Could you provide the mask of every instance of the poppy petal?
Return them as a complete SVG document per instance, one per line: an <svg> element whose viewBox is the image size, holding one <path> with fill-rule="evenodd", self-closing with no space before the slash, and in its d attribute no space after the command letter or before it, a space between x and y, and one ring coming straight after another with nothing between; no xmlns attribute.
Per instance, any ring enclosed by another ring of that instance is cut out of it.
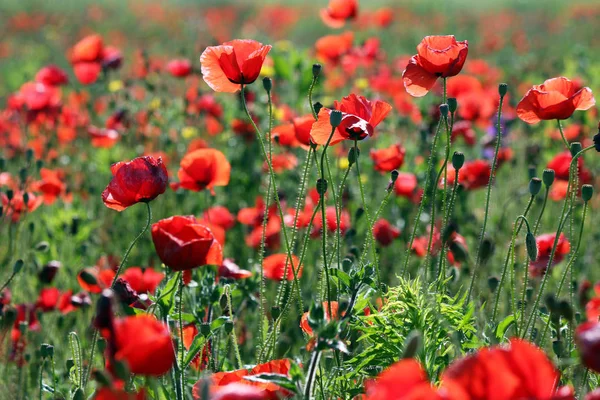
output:
<svg viewBox="0 0 600 400"><path fill-rule="evenodd" d="M435 84L437 80L437 76L431 74L417 64L417 56L413 56L410 60L406 68L403 73L403 80L406 91L411 95L415 97L424 97Z"/></svg>

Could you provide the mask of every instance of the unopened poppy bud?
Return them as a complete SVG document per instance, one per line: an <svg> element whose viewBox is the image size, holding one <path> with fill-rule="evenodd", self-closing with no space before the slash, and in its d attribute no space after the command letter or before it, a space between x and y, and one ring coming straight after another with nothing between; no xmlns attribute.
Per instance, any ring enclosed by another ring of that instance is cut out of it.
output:
<svg viewBox="0 0 600 400"><path fill-rule="evenodd" d="M38 171L44 166L44 161L40 159L39 159L37 160L36 161L36 167Z"/></svg>
<svg viewBox="0 0 600 400"><path fill-rule="evenodd" d="M41 242L40 242L35 246L35 250L39 252L46 252L49 248L50 247L48 242L44 241Z"/></svg>
<svg viewBox="0 0 600 400"><path fill-rule="evenodd" d="M573 157L580 152L581 152L582 148L582 146L580 142L572 142L570 146L570 150L571 154Z"/></svg>
<svg viewBox="0 0 600 400"><path fill-rule="evenodd" d="M321 324L325 317L324 310L321 304L314 304L311 308L309 312L308 320L309 326L313 329L317 329Z"/></svg>
<svg viewBox="0 0 600 400"><path fill-rule="evenodd" d="M462 263L466 261L468 257L467 251L465 247L461 244L456 241L452 241L450 244L449 248L453 255L455 260Z"/></svg>
<svg viewBox="0 0 600 400"><path fill-rule="evenodd" d="M320 74L322 69L322 65L318 63L314 63L312 67L312 73L314 78L317 78Z"/></svg>
<svg viewBox="0 0 600 400"><path fill-rule="evenodd" d="M536 196L540 191L542 186L542 182L541 179L535 177L530 180L529 187L529 191L531 195L532 196Z"/></svg>
<svg viewBox="0 0 600 400"><path fill-rule="evenodd" d="M320 196L324 196L326 193L328 188L328 184L326 179L321 179L320 177L317 181L317 185L316 186L317 192Z"/></svg>
<svg viewBox="0 0 600 400"><path fill-rule="evenodd" d="M27 331L28 327L28 322L24 321L21 321L19 324L19 330L21 334L23 334Z"/></svg>
<svg viewBox="0 0 600 400"><path fill-rule="evenodd" d="M34 153L33 149L29 148L26 151L26 159L28 163L33 159Z"/></svg>
<svg viewBox="0 0 600 400"><path fill-rule="evenodd" d="M29 202L29 193L27 192L26 191L23 195L23 200L24 204L28 204Z"/></svg>
<svg viewBox="0 0 600 400"><path fill-rule="evenodd" d="M457 99L452 97L447 99L447 103L449 108L450 113L455 113L457 109L458 105Z"/></svg>
<svg viewBox="0 0 600 400"><path fill-rule="evenodd" d="M232 321L228 320L229 321L226 321L224 325L224 329L226 333L226 334L230 334L233 330L234 326L234 324Z"/></svg>
<svg viewBox="0 0 600 400"><path fill-rule="evenodd" d="M354 164L359 157L360 155L360 151L358 148L352 147L351 147L349 151L348 156L349 167Z"/></svg>
<svg viewBox="0 0 600 400"><path fill-rule="evenodd" d="M594 147L597 152L600 152L600 126L599 128L599 132L593 137Z"/></svg>
<svg viewBox="0 0 600 400"><path fill-rule="evenodd" d="M583 185L581 190L582 196L582 200L583 198L584 202L587 202L592 198L594 190L592 186L588 184L584 185Z"/></svg>
<svg viewBox="0 0 600 400"><path fill-rule="evenodd" d="M558 311L562 317L569 321L573 319L574 315L573 314L573 310L568 301L564 300L561 300L558 304Z"/></svg>
<svg viewBox="0 0 600 400"><path fill-rule="evenodd" d="M499 89L499 94L502 98L503 97L507 94L508 89L508 85L505 83L500 83L499 86L498 91Z"/></svg>
<svg viewBox="0 0 600 400"><path fill-rule="evenodd" d="M2 325L1 325L3 330L8 329L8 328L13 326L18 314L16 309L12 308L7 309L3 311Z"/></svg>
<svg viewBox="0 0 600 400"><path fill-rule="evenodd" d="M460 170L464 164L465 158L464 154L461 152L455 151L452 157L452 166L453 166L455 170Z"/></svg>
<svg viewBox="0 0 600 400"><path fill-rule="evenodd" d="M202 323L200 326L200 332L204 337L208 337L210 335L211 329L210 324L208 323Z"/></svg>
<svg viewBox="0 0 600 400"><path fill-rule="evenodd" d="M266 92L270 93L270 92L272 88L272 79L268 77L264 77L266 78L263 78L263 86Z"/></svg>
<svg viewBox="0 0 600 400"><path fill-rule="evenodd" d="M43 343L40 347L40 354L42 358L46 358L47 356L47 348L49 345L45 343Z"/></svg>
<svg viewBox="0 0 600 400"><path fill-rule="evenodd" d="M495 249L495 245L493 241L492 240L488 238L484 238L481 244L480 253L480 259L482 263L483 264L488 263L487 262L491 257L493 254Z"/></svg>
<svg viewBox="0 0 600 400"><path fill-rule="evenodd" d="M564 354L564 346L563 342L559 339L557 339L553 341L552 345L553 351L556 355L557 357L561 358Z"/></svg>
<svg viewBox="0 0 600 400"><path fill-rule="evenodd" d="M6 167L6 162L5 158L1 157L0 158L0 171L4 170Z"/></svg>
<svg viewBox="0 0 600 400"><path fill-rule="evenodd" d="M449 117L448 116L449 108L448 104L444 104L446 103L439 105L440 114L445 118Z"/></svg>
<svg viewBox="0 0 600 400"><path fill-rule="evenodd" d="M2 218L3 214L3 207L4 206L0 205L0 218Z"/></svg>
<svg viewBox="0 0 600 400"><path fill-rule="evenodd" d="M330 115L330 123L332 127L336 128L341 124L342 118L343 117L342 112L337 110L333 110Z"/></svg>
<svg viewBox="0 0 600 400"><path fill-rule="evenodd" d="M361 219L364 214L364 208L362 207L358 207L355 213L355 217L357 221Z"/></svg>
<svg viewBox="0 0 600 400"><path fill-rule="evenodd" d="M542 178L543 182L546 187L550 187L553 183L555 179L555 171L552 169L546 169L543 171Z"/></svg>
<svg viewBox="0 0 600 400"><path fill-rule="evenodd" d="M11 189L10 189L6 191L6 196L9 201L11 201L13 199L14 195L14 191Z"/></svg>
<svg viewBox="0 0 600 400"><path fill-rule="evenodd" d="M98 300L96 310L96 315L94 321L94 326L98 329L108 329L112 328L113 318L112 302L113 294L110 289L105 289Z"/></svg>
<svg viewBox="0 0 600 400"><path fill-rule="evenodd" d="M107 341L103 338L99 338L97 341L97 345L99 353L102 354L103 354L106 349L107 343Z"/></svg>
<svg viewBox="0 0 600 400"><path fill-rule="evenodd" d="M538 251L537 243L535 237L532 232L527 232L526 237L526 247L529 259L532 261L537 261Z"/></svg>
<svg viewBox="0 0 600 400"><path fill-rule="evenodd" d="M19 171L19 176L21 181L24 182L27 180L28 173L27 168L21 168Z"/></svg>
<svg viewBox="0 0 600 400"><path fill-rule="evenodd" d="M79 277L86 284L94 286L98 284L97 280L95 276L85 269L79 273Z"/></svg>
<svg viewBox="0 0 600 400"><path fill-rule="evenodd" d="M493 294L497 288L499 284L499 280L497 277L493 276L489 278L488 279L488 283L487 281L488 287Z"/></svg>
<svg viewBox="0 0 600 400"><path fill-rule="evenodd" d="M323 105L319 102L315 102L313 105L314 110L317 115L318 115L320 111L323 107Z"/></svg>
<svg viewBox="0 0 600 400"><path fill-rule="evenodd" d="M349 272L352 267L353 263L351 259L349 258L344 258L342 261L342 267L343 271L348 272Z"/></svg>
<svg viewBox="0 0 600 400"><path fill-rule="evenodd" d="M20 272L24 264L24 261L21 259L19 259L14 263L13 268L13 274L16 274Z"/></svg>
<svg viewBox="0 0 600 400"><path fill-rule="evenodd" d="M408 359L413 358L417 355L420 350L422 343L422 339L421 334L418 330L414 330L409 333L406 339L402 356L402 359Z"/></svg>

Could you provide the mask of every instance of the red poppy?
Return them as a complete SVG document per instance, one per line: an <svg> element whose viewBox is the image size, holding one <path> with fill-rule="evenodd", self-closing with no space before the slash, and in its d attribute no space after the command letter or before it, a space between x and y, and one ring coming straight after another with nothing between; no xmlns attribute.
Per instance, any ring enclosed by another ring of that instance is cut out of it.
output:
<svg viewBox="0 0 600 400"><path fill-rule="evenodd" d="M103 387L98 390L94 396L94 400L146 400L145 392L141 391L137 393L133 393L126 391L122 389L106 387Z"/></svg>
<svg viewBox="0 0 600 400"><path fill-rule="evenodd" d="M260 388L237 382L214 388L210 398L212 400L269 400L270 396L268 392L263 390ZM199 398L198 396L193 398Z"/></svg>
<svg viewBox="0 0 600 400"><path fill-rule="evenodd" d="M451 137L451 141L454 143L459 137L462 137L465 143L469 146L474 146L476 142L476 134L473 128L473 124L469 121L456 121L453 126Z"/></svg>
<svg viewBox="0 0 600 400"><path fill-rule="evenodd" d="M383 173L390 172L395 169L399 169L403 164L406 151L404 147L400 144L396 144L386 148L378 150L372 149L370 152L370 156L374 163L374 168L375 170Z"/></svg>
<svg viewBox="0 0 600 400"><path fill-rule="evenodd" d="M165 276L164 273L157 272L150 268L130 267L120 276L127 282L128 282L132 289L139 293L154 293L156 289Z"/></svg>
<svg viewBox="0 0 600 400"><path fill-rule="evenodd" d="M200 191L208 188L214 195L214 187L219 186L225 186L229 183L231 167L224 154L216 149L199 149L185 155L180 163L180 168L178 172L179 183L179 187L194 191Z"/></svg>
<svg viewBox="0 0 600 400"><path fill-rule="evenodd" d="M299 279L302 274L303 266L299 264L299 258L292 254L292 262L289 262L287 254L274 254L265 258L263 262L264 275L268 279L279 281L285 279L289 281L294 280L294 273L292 269L292 264Z"/></svg>
<svg viewBox="0 0 600 400"><path fill-rule="evenodd" d="M159 257L164 264L173 270L178 271L188 270L205 265L221 265L223 256L221 246L214 236L210 229L198 222L194 216L174 216L166 219L163 219L152 225L152 237L156 251Z"/></svg>
<svg viewBox="0 0 600 400"><path fill-rule="evenodd" d="M310 133L314 120L313 116L309 114L301 117L294 118L292 122L294 126L295 130L295 134L296 138L301 145L306 146L310 146Z"/></svg>
<svg viewBox="0 0 600 400"><path fill-rule="evenodd" d="M331 321L332 318L330 317L329 310L331 307L331 314L333 317L333 319L337 319L339 316L339 303L336 301L332 301L330 306L328 301L321 302L324 310L325 321ZM301 318L300 326L303 331L309 336L313 336L314 333L308 322L309 312L305 312Z"/></svg>
<svg viewBox="0 0 600 400"><path fill-rule="evenodd" d="M182 78L186 77L191 74L192 70L192 65L189 59L175 59L168 62L166 66L166 70L174 77Z"/></svg>
<svg viewBox="0 0 600 400"><path fill-rule="evenodd" d="M461 70L467 57L468 51L468 41L457 42L453 35L448 36L426 36L417 47L417 55L412 57L403 73L404 86L409 94L416 97L421 97L427 94L429 90L433 87L439 77L445 78L457 75Z"/></svg>
<svg viewBox="0 0 600 400"><path fill-rule="evenodd" d="M56 199L58 197L66 193L66 185L63 181L64 177L63 171L57 170L52 170L45 168L41 168L40 172L41 180L34 185L37 190L43 193L44 204L52 204Z"/></svg>
<svg viewBox="0 0 600 400"><path fill-rule="evenodd" d="M165 191L168 181L168 176L166 168L160 157L156 159L150 156L139 157L129 162L119 162L111 166L111 170L113 178L102 194L103 201L106 206L115 210L120 211L139 202L148 202L154 199Z"/></svg>
<svg viewBox="0 0 600 400"><path fill-rule="evenodd" d="M277 126L273 130L272 135L272 139L282 146L291 147L296 147L300 146L306 148L310 145L310 133L314 120L313 115L308 115L300 117L293 118L292 122Z"/></svg>
<svg viewBox="0 0 600 400"><path fill-rule="evenodd" d="M326 216L325 214L327 230L332 233L336 232L338 227L336 211L336 207L332 206L326 207ZM342 210L340 216L340 222L339 227L341 235L344 235L351 226L350 215L347 210ZM322 222L322 214L318 212L313 221L313 226L311 234L311 237L315 238L320 236L323 225Z"/></svg>
<svg viewBox="0 0 600 400"><path fill-rule="evenodd" d="M570 167L572 160L572 156L569 151L565 151L555 156L548 164L546 168L554 170L556 179L567 181L570 179ZM577 169L579 180L583 183L587 183L591 182L592 178L591 172L584 166L584 161L582 157L577 158Z"/></svg>
<svg viewBox="0 0 600 400"><path fill-rule="evenodd" d="M404 197L410 200L414 203L418 203L421 198L423 190L418 188L418 183L416 175L412 173L404 172L399 172L398 176L394 185L394 191L397 196Z"/></svg>
<svg viewBox="0 0 600 400"><path fill-rule="evenodd" d="M13 193L13 197L9 200L9 197L4 192L0 192L0 201L2 205L3 213L8 218L14 223L18 222L23 214L32 212L42 204L43 199L29 192L18 191Z"/></svg>
<svg viewBox="0 0 600 400"><path fill-rule="evenodd" d="M65 71L55 65L47 65L39 70L35 77L35 82L40 82L46 85L53 86L59 86L64 85L68 83L68 76Z"/></svg>
<svg viewBox="0 0 600 400"><path fill-rule="evenodd" d="M375 127L381 123L392 109L390 105L382 101L378 100L371 102L364 97L354 94L343 98L341 102L335 102L334 108L342 112L342 122L334 132L329 145L333 145L344 140L362 140L373 135ZM310 135L311 139L314 143L323 145L327 143L332 133L332 127L330 123L330 115L332 110L326 108L322 108L319 113L317 121L313 124Z"/></svg>
<svg viewBox="0 0 600 400"><path fill-rule="evenodd" d="M41 82L26 82L21 86L19 90L12 98L12 106L18 108L25 106L28 111L48 111L59 106L61 102L61 93L60 88L48 85Z"/></svg>
<svg viewBox="0 0 600 400"><path fill-rule="evenodd" d="M252 272L242 269L231 259L224 259L222 264L219 267L218 272L218 276L220 277L234 279L244 279L248 278L252 276Z"/></svg>
<svg viewBox="0 0 600 400"><path fill-rule="evenodd" d="M94 34L86 37L77 43L71 51L70 61L73 66L75 75L81 84L90 84L95 82L103 68L108 69L118 68L122 60L122 56L119 50L113 47L105 47L101 36Z"/></svg>
<svg viewBox="0 0 600 400"><path fill-rule="evenodd" d="M216 92L226 92L233 93L240 90L241 86L253 83L259 76L261 69L267 55L271 49L271 45L265 45L253 40L233 40L218 46L207 47L200 57L202 75L205 82Z"/></svg>
<svg viewBox="0 0 600 400"><path fill-rule="evenodd" d="M390 400L413 399L442 399L435 392L428 380L426 373L417 360L411 359L405 359L394 364L385 370L374 380L370 380L365 383L366 400Z"/></svg>
<svg viewBox="0 0 600 400"><path fill-rule="evenodd" d="M294 154L290 153L283 153L279 154L272 155L272 168L275 173L280 173L285 171L294 169L298 164L298 160ZM266 160L263 165L263 172L267 173L269 170Z"/></svg>
<svg viewBox="0 0 600 400"><path fill-rule="evenodd" d="M550 258L550 254L556 237L556 233L547 233L536 237L536 242L538 249L538 257L536 261L530 261L530 271L533 276L543 276L546 272ZM552 266L562 261L566 255L570 252L570 243L562 232L559 237L556 249L552 263Z"/></svg>
<svg viewBox="0 0 600 400"><path fill-rule="evenodd" d="M87 130L90 137L92 146L98 148L111 148L118 142L120 138L120 134L116 130L112 129L100 128L93 126L89 126Z"/></svg>
<svg viewBox="0 0 600 400"><path fill-rule="evenodd" d="M348 31L338 35L329 35L321 37L315 44L317 58L324 62L332 64L337 64L343 55L344 55L350 51L352 47L354 36L353 32Z"/></svg>
<svg viewBox="0 0 600 400"><path fill-rule="evenodd" d="M203 215L204 219L215 225L219 226L225 230L231 229L235 224L235 218L227 208L222 206L213 206L205 211Z"/></svg>
<svg viewBox="0 0 600 400"><path fill-rule="evenodd" d="M600 322L596 321L592 322L586 322L578 326L576 330L575 337L580 356L584 365L597 373L600 373Z"/></svg>
<svg viewBox="0 0 600 400"><path fill-rule="evenodd" d="M326 25L332 28L342 28L347 20L355 19L358 13L358 0L330 0L327 8L320 11L321 18Z"/></svg>
<svg viewBox="0 0 600 400"><path fill-rule="evenodd" d="M258 196L255 201L255 206L242 208L237 215L237 219L241 224L253 226L261 226L264 216L265 209L265 205L264 201L262 197ZM272 205L269 211L269 217L273 214L275 210Z"/></svg>
<svg viewBox="0 0 600 400"><path fill-rule="evenodd" d="M491 166L489 162L485 160L474 160L465 162L459 173L459 182L465 189L470 190L486 187L489 181L491 170ZM455 171L450 162L447 166L447 170L448 184L450 185L454 184L455 175Z"/></svg>
<svg viewBox="0 0 600 400"><path fill-rule="evenodd" d="M539 123L542 120L551 120L556 119L561 120L569 118L576 110L587 110L596 104L591 89L587 87L578 89L574 82L564 77L559 77L546 80L542 85L535 85L526 93L517 106L517 114L520 119L529 124Z"/></svg>
<svg viewBox="0 0 600 400"><path fill-rule="evenodd" d="M131 373L140 375L155 376L161 376L168 372L175 362L175 355L173 342L168 327L156 320L153 316L143 314L114 320L112 332L105 335L114 348L114 360L126 362Z"/></svg>
<svg viewBox="0 0 600 400"><path fill-rule="evenodd" d="M245 385L257 388L262 392L263 397L258 397L259 399L278 400L278 399L292 397L293 394L274 383L265 381L257 382L244 379L244 377L268 373L273 374L289 375L291 364L289 360L284 359L273 360L266 363L257 365L250 370L243 369L227 372L220 372L212 375L211 395L219 396L220 391L230 385L236 384ZM204 383L201 379L194 385L193 392L194 399L203 399L202 394L202 390ZM223 399L246 399L245 397L223 397ZM252 393L248 400L258 398ZM231 393L227 391L223 393Z"/></svg>
<svg viewBox="0 0 600 400"><path fill-rule="evenodd" d="M400 234L400 230L389 223L386 219L381 218L377 220L373 226L373 235L377 241L380 245L385 247L390 245Z"/></svg>
<svg viewBox="0 0 600 400"><path fill-rule="evenodd" d="M265 244L268 249L275 250L280 247L281 237L280 239L281 227L281 219L275 215L269 215L265 232ZM260 247L262 239L263 233L262 225L256 225L253 229L246 237L245 241L248 246L257 249Z"/></svg>
<svg viewBox="0 0 600 400"><path fill-rule="evenodd" d="M383 28L387 27L393 23L394 17L394 13L392 9L388 7L385 7L378 9L374 12L372 16L373 22L376 27Z"/></svg>

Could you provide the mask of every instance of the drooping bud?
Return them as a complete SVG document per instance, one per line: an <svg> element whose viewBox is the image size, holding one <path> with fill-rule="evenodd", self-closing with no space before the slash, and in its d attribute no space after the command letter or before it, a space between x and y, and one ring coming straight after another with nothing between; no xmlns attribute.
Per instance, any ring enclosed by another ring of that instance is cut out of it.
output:
<svg viewBox="0 0 600 400"><path fill-rule="evenodd" d="M495 249L495 245L493 241L489 238L484 238L481 245L480 252L480 259L482 264L486 264L489 260L493 254Z"/></svg>
<svg viewBox="0 0 600 400"><path fill-rule="evenodd" d="M399 173L398 171L394 169L391 173L391 185L395 184L396 181L399 175Z"/></svg>
<svg viewBox="0 0 600 400"><path fill-rule="evenodd" d="M546 187L550 187L553 183L555 179L555 171L552 169L546 169L543 171L542 178L543 182Z"/></svg>
<svg viewBox="0 0 600 400"><path fill-rule="evenodd" d="M333 110L330 115L330 123L332 127L336 128L341 124L342 118L343 116L341 111L337 110Z"/></svg>
<svg viewBox="0 0 600 400"><path fill-rule="evenodd" d="M538 251L537 243L535 237L532 232L527 232L526 237L526 247L528 256L531 261L537 261Z"/></svg>
<svg viewBox="0 0 600 400"><path fill-rule="evenodd" d="M498 89L500 97L504 97L507 93L508 89L508 85L505 83L500 83Z"/></svg>
<svg viewBox="0 0 600 400"><path fill-rule="evenodd" d="M318 115L320 111L323 107L323 105L319 102L315 102L313 105L314 110L317 115Z"/></svg>
<svg viewBox="0 0 600 400"><path fill-rule="evenodd" d="M360 149L353 147L352 147L349 149L348 156L349 167L353 165L356 161L360 155Z"/></svg>
<svg viewBox="0 0 600 400"><path fill-rule="evenodd" d="M60 261L53 260L44 265L38 275L38 279L43 283L51 283L54 279L56 275L62 264L61 265Z"/></svg>
<svg viewBox="0 0 600 400"><path fill-rule="evenodd" d="M531 196L535 196L540 192L542 185L542 181L538 178L535 177L530 180L529 187L529 191L531 195Z"/></svg>

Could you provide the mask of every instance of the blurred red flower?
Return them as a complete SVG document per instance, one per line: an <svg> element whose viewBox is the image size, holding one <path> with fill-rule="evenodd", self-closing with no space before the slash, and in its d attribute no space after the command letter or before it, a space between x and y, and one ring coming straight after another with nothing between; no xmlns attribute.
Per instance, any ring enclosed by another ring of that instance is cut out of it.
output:
<svg viewBox="0 0 600 400"><path fill-rule="evenodd" d="M171 75L175 77L182 78L186 77L190 75L192 71L192 65L189 59L173 59L166 64L166 69Z"/></svg>
<svg viewBox="0 0 600 400"><path fill-rule="evenodd" d="M330 0L327 8L321 9L320 14L322 21L328 26L332 28L340 28L344 26L345 22L356 18L358 13L358 0Z"/></svg>
<svg viewBox="0 0 600 400"><path fill-rule="evenodd" d="M547 233L536 237L536 242L538 249L538 256L536 261L530 261L529 267L531 275L538 277L543 276L547 271L548 263L550 260L550 256L556 237L556 233ZM557 264L563 260L566 255L570 252L570 243L562 232L559 237L556 249L551 266Z"/></svg>
<svg viewBox="0 0 600 400"><path fill-rule="evenodd" d="M373 228L373 234L375 238L379 244L385 247L390 245L400 234L400 230L389 223L386 219L380 218L374 223Z"/></svg>
<svg viewBox="0 0 600 400"><path fill-rule="evenodd" d="M399 169L403 164L406 151L404 147L400 144L394 144L387 148L378 150L374 149L371 149L370 156L374 163L374 168L375 170L383 173L390 172L395 169Z"/></svg>
<svg viewBox="0 0 600 400"><path fill-rule="evenodd" d="M188 190L197 191L208 189L214 194L214 186L226 186L229 182L231 170L231 166L223 153L215 149L205 148L207 149L199 149L185 155L180 163L180 168L178 172L178 177L180 181L175 187L181 187Z"/></svg>
<svg viewBox="0 0 600 400"><path fill-rule="evenodd" d="M590 321L582 324L577 327L575 335L575 339L582 362L584 365L597 373L600 373L600 322L596 321Z"/></svg>
<svg viewBox="0 0 600 400"><path fill-rule="evenodd" d="M165 276L165 274L154 270L151 268L129 267L122 273L121 277L127 282L128 282L132 289L139 293L154 293L156 289Z"/></svg>
<svg viewBox="0 0 600 400"><path fill-rule="evenodd" d="M339 303L336 301L332 301L330 305L329 302L325 301L321 303L324 311L325 321L331 321L331 317L329 313L329 309L331 308L331 312L333 319L337 319L339 316ZM303 331L309 336L313 336L314 333L308 322L309 312L305 312L301 317L300 326Z"/></svg>
<svg viewBox="0 0 600 400"><path fill-rule="evenodd" d="M267 279L278 281L286 280L291 281L294 279L294 273L292 269L292 263L298 277L299 279L302 274L303 266L299 264L300 262L297 256L293 255L291 263L288 260L287 254L274 254L269 256L264 259L263 264L264 274Z"/></svg>

